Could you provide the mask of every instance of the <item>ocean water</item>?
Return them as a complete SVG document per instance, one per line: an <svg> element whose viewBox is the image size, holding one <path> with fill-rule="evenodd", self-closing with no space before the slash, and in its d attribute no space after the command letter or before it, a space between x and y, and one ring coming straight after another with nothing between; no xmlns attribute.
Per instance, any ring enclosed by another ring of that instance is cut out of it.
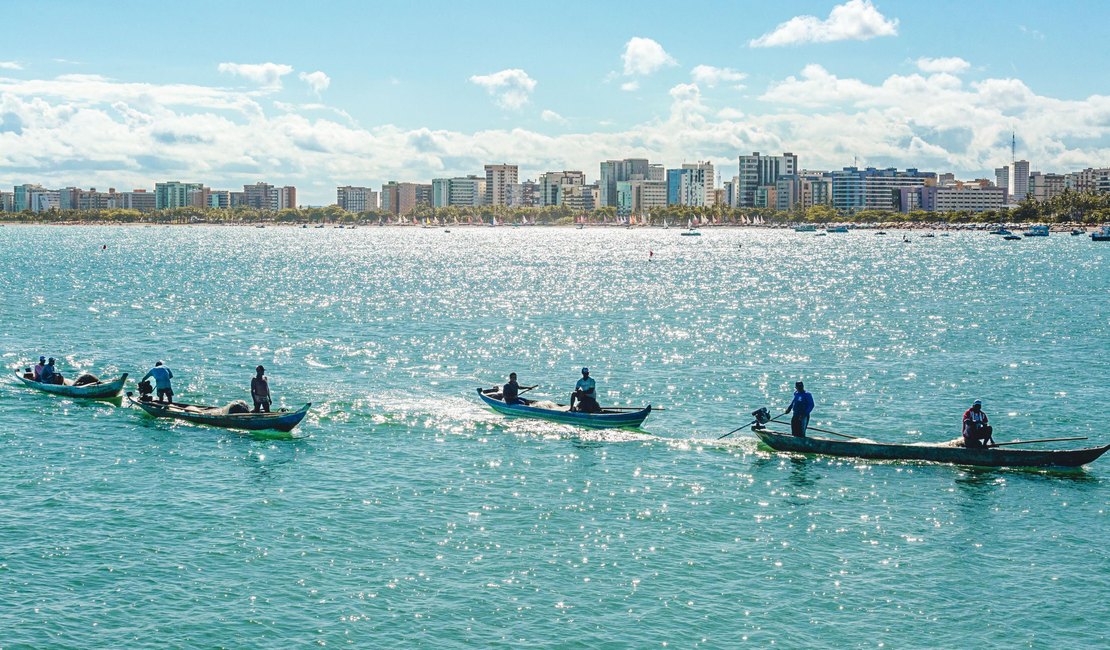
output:
<svg viewBox="0 0 1110 650"><path fill-rule="evenodd" d="M717 442L761 405L782 412L797 378L816 396L812 425L892 442L942 441L957 436L961 414L975 397L983 400L999 440L1088 435L1059 447L1107 444L1109 246L1066 235L1010 243L979 232L911 241L860 232L825 237L770 230L710 230L695 238L664 230L518 228L332 229L201 227L8 227L0 230L0 355L9 372L44 354L60 358L60 371L139 377L160 358L173 370L178 400L217 404L247 398L254 365L265 364L277 407L314 406L292 437L254 436L148 417L134 409L59 398L0 381L0 648L93 647L325 647L760 648L1106 647L1110 596L1109 459L1075 471L992 469L780 455L758 445L747 430ZM663 406L637 431L600 432L535 421L505 419L479 405L473 389L501 383L512 370L541 397L565 401L583 365L590 366L604 404Z"/></svg>

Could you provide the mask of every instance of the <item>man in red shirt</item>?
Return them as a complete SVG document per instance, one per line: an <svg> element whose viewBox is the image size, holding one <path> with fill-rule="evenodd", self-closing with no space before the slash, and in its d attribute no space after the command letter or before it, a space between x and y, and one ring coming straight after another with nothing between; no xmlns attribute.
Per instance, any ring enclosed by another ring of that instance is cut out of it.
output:
<svg viewBox="0 0 1110 650"><path fill-rule="evenodd" d="M982 448L993 444L992 433L992 428L988 423L988 419L986 413L982 411L982 402L978 399L973 402L972 407L963 414L963 440L966 447L971 448Z"/></svg>

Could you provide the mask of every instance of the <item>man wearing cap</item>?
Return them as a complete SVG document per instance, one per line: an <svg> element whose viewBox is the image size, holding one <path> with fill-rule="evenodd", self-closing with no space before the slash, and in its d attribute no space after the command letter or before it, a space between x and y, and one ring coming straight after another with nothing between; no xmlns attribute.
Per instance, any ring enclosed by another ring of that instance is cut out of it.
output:
<svg viewBox="0 0 1110 650"><path fill-rule="evenodd" d="M518 404L529 405L530 401L519 397L521 388L517 382L517 374L513 371L509 376L509 382L503 385L502 390L502 397L506 405ZM531 390L538 386L529 386L523 390Z"/></svg>
<svg viewBox="0 0 1110 650"><path fill-rule="evenodd" d="M589 368L583 367L581 371L583 377L577 381L574 393L572 393L570 400L570 410L575 411L575 402L578 402L577 411L588 413L597 413L602 410L596 399L596 389L595 380L589 376Z"/></svg>
<svg viewBox="0 0 1110 650"><path fill-rule="evenodd" d="M254 404L253 413L265 412L269 414L270 410L271 400L268 384L268 380L264 375L265 369L262 365L256 366L256 375L251 381L251 393Z"/></svg>
<svg viewBox="0 0 1110 650"><path fill-rule="evenodd" d="M812 395L804 390L804 385L802 381L798 381L795 385L795 390L793 399L791 403L784 412L784 414L793 412L791 423L792 435L798 437L805 437L806 430L808 427L809 417L814 407L814 401Z"/></svg>
<svg viewBox="0 0 1110 650"><path fill-rule="evenodd" d="M38 364L34 365L33 371L34 379L37 381L42 381L41 378L43 370L46 364L46 356L40 356Z"/></svg>
<svg viewBox="0 0 1110 650"><path fill-rule="evenodd" d="M159 360L155 365L140 381L144 381L152 377L155 381L155 386L157 393L157 398L160 403L165 399L169 404L173 403L173 392L170 381L173 376L172 372Z"/></svg>
<svg viewBox="0 0 1110 650"><path fill-rule="evenodd" d="M39 381L46 384L61 384L62 383L60 376L55 369L55 358L49 358L47 362L43 367L40 373L40 377Z"/></svg>
<svg viewBox="0 0 1110 650"><path fill-rule="evenodd" d="M989 426L987 414L982 411L982 402L976 398L971 407L963 414L963 437L964 445L969 448L981 448L989 446L993 441L992 435L994 430Z"/></svg>

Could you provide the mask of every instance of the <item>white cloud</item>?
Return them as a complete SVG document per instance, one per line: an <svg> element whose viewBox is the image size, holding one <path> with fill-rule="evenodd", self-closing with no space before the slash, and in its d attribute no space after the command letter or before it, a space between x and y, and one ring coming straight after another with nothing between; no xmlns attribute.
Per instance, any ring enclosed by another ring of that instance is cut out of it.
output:
<svg viewBox="0 0 1110 650"><path fill-rule="evenodd" d="M253 64L246 64L225 62L218 65L219 72L242 77L252 82L265 87L280 87L283 76L293 72L293 67L288 65L271 63Z"/></svg>
<svg viewBox="0 0 1110 650"><path fill-rule="evenodd" d="M969 62L959 57L945 57L937 58L921 57L916 62L917 67L922 71L928 73L939 73L958 74L967 70L971 67Z"/></svg>
<svg viewBox="0 0 1110 650"><path fill-rule="evenodd" d="M649 38L633 37L626 44L622 57L625 75L648 75L665 66L673 66L678 64L663 48L659 43Z"/></svg>
<svg viewBox="0 0 1110 650"><path fill-rule="evenodd" d="M310 73L299 72L298 78L309 85L312 90L318 95L329 87L331 80L328 75L321 71L317 71Z"/></svg>
<svg viewBox="0 0 1110 650"><path fill-rule="evenodd" d="M35 181L48 186L147 187L167 179L199 181L217 189L230 189L259 180L297 185L304 204L334 202L334 186L351 183L372 186L391 179L421 181L445 175L475 173L492 160L516 163L526 175L553 169L593 169L616 151L674 166L683 160L708 159L733 171L737 153L795 151L804 168L837 170L859 155L861 164L952 171L966 178L986 175L1008 159L1010 130L1016 130L1026 144L1022 154L1040 170L1064 172L1104 164L1110 157L1110 95L1095 95L1074 101L1039 95L1018 79L1000 78L968 82L948 73L892 75L877 84L839 75L813 64L738 107L710 111L698 83L675 84L669 91L670 108L637 124L600 124L577 130L551 126L546 129L492 128L470 131L359 125L325 103L279 104L272 101L273 90L242 90L188 85L125 83L90 74L38 80L0 79L0 187Z"/></svg>
<svg viewBox="0 0 1110 650"><path fill-rule="evenodd" d="M546 109L542 111L540 116L543 121L553 123L562 124L564 125L568 123L568 120L553 110Z"/></svg>
<svg viewBox="0 0 1110 650"><path fill-rule="evenodd" d="M639 89L640 85L638 80L633 80L621 84L620 89L626 92L633 92Z"/></svg>
<svg viewBox="0 0 1110 650"><path fill-rule="evenodd" d="M866 40L879 36L897 36L898 19L889 20L878 11L870 0L850 0L844 4L835 6L825 20L809 15L797 16L781 24L773 31L749 42L750 47L769 47L810 43L821 43L845 40Z"/></svg>
<svg viewBox="0 0 1110 650"><path fill-rule="evenodd" d="M507 69L487 75L476 75L469 78L470 82L483 87L494 97L497 104L504 108L516 110L528 103L530 96L537 83L523 69Z"/></svg>
<svg viewBox="0 0 1110 650"><path fill-rule="evenodd" d="M23 66L17 62L13 61L0 61L0 69L15 70L22 70Z"/></svg>
<svg viewBox="0 0 1110 650"><path fill-rule="evenodd" d="M734 84L736 88L744 88L738 83L747 78L748 74L727 68L722 68L706 65L698 65L692 69L691 74L694 82L712 87L725 83Z"/></svg>

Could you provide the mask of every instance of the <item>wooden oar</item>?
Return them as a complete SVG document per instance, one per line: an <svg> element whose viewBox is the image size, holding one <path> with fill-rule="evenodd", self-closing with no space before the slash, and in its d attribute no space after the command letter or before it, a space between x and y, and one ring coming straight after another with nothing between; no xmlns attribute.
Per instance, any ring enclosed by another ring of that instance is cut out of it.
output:
<svg viewBox="0 0 1110 650"><path fill-rule="evenodd" d="M620 406L604 406L602 410L628 410L637 411L645 409L646 407ZM662 411L666 410L665 408L652 406L652 411Z"/></svg>
<svg viewBox="0 0 1110 650"><path fill-rule="evenodd" d="M992 444L990 448L1002 446L1025 444L1047 442L1068 441L1085 440L1089 437L1064 437L1060 438L1052 438L1016 441Z"/></svg>
<svg viewBox="0 0 1110 650"><path fill-rule="evenodd" d="M759 419L757 419L750 422L727 433L722 435L717 438L719 440L724 438L753 424L759 423ZM768 423L773 422L777 422L779 418L786 414L785 413L765 422Z"/></svg>
<svg viewBox="0 0 1110 650"><path fill-rule="evenodd" d="M814 427L807 427L807 430L811 430L834 435L843 437L849 439L859 439L859 437L853 436L846 434L839 433L834 431L822 429Z"/></svg>

